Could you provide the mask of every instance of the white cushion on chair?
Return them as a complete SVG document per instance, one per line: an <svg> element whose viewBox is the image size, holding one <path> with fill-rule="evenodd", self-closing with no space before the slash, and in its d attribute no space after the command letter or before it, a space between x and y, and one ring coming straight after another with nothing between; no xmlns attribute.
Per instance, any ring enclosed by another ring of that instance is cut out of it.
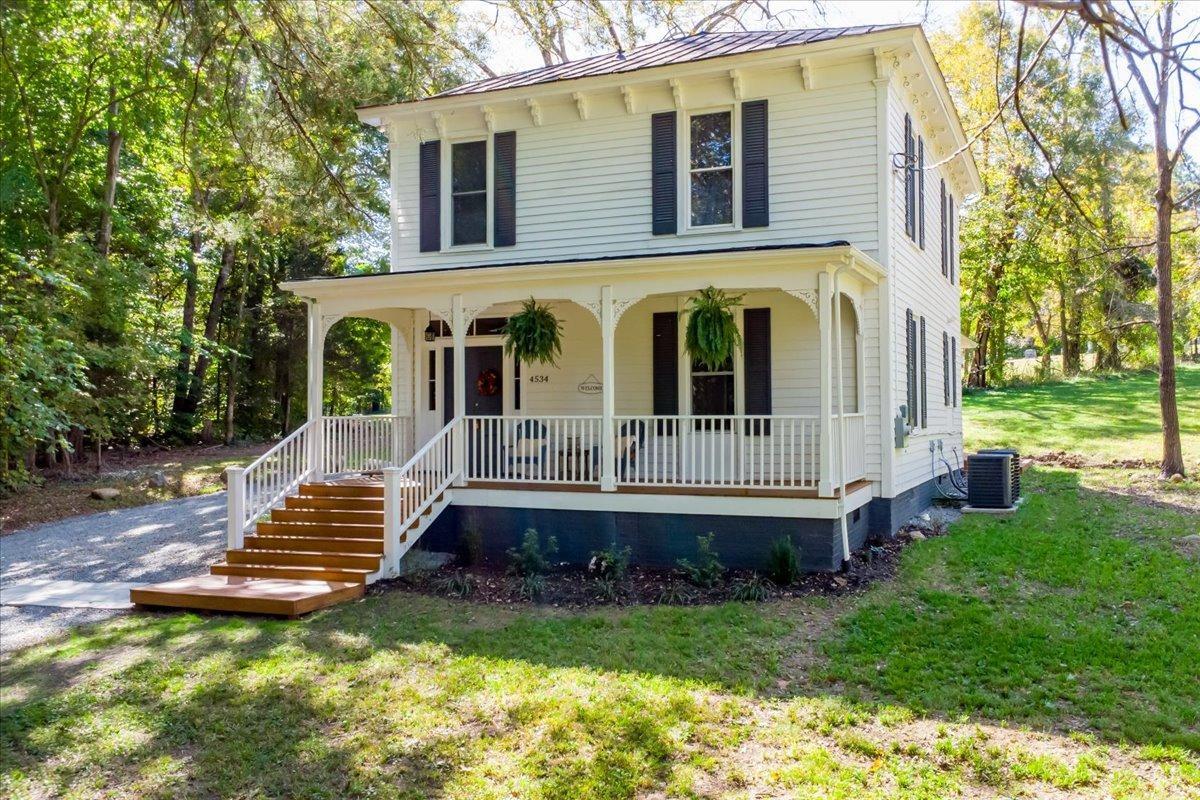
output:
<svg viewBox="0 0 1200 800"><path fill-rule="evenodd" d="M521 439L516 446L516 454L521 457L533 457L540 456L545 443L543 439Z"/></svg>

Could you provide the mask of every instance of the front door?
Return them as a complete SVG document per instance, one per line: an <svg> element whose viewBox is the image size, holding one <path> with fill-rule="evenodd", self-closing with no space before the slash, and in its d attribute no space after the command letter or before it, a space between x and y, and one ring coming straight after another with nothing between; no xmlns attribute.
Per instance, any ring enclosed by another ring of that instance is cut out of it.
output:
<svg viewBox="0 0 1200 800"><path fill-rule="evenodd" d="M503 460L499 432L502 420L470 420L472 416L501 416L503 412L503 352L501 346L475 346L465 348L465 408L468 419L464 421L466 441L468 476L472 478L494 474ZM453 348L445 348L444 353L445 419L448 423L453 418L455 369Z"/></svg>
<svg viewBox="0 0 1200 800"><path fill-rule="evenodd" d="M499 346L475 346L465 348L466 412L467 416L503 415L503 349ZM454 349L449 347L444 349L443 373L445 377L443 403L445 423L451 422L454 412Z"/></svg>

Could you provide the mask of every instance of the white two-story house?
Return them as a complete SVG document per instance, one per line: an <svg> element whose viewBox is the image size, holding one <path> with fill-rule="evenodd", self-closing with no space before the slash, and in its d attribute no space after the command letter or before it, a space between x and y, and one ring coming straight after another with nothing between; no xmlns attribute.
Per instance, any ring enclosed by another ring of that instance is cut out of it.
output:
<svg viewBox="0 0 1200 800"><path fill-rule="evenodd" d="M422 100L359 109L361 119L386 131L391 151L391 259L388 273L285 283L309 303L309 422L251 469L230 474L230 557L213 570L228 576L364 580L393 574L410 546L452 551L465 530L480 531L487 554L500 555L529 527L558 537L561 558L580 562L608 544L630 545L635 562L668 567L695 550L697 534L715 533L714 547L729 567L759 567L773 538L791 536L809 569L836 570L871 533L886 536L932 502L962 442L958 366L959 313L958 212L980 182L951 99L923 32L916 25L706 34L471 83ZM392 326L392 414L335 419L321 414L323 341L330 328L346 317L371 317ZM684 344L688 299L709 285L742 297L735 314L744 345L715 370L690 359ZM516 363L501 346L504 322L529 297L549 306L562 326L562 352L553 365ZM381 538L367 561L338 573L339 525L370 526ZM311 557L288 556L304 533Z"/></svg>

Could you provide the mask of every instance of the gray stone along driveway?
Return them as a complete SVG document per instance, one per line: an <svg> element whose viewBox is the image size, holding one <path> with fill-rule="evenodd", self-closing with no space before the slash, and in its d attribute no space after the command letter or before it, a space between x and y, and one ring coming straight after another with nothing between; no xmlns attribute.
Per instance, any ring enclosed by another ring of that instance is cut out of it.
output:
<svg viewBox="0 0 1200 800"><path fill-rule="evenodd" d="M147 506L96 513L32 527L0 537L0 586L24 580L70 580L96 582L156 582L203 572L223 554L226 501L223 493L178 499ZM127 612L101 609L73 609L4 605L0 607L0 652L8 652L46 639L79 624L96 621Z"/></svg>

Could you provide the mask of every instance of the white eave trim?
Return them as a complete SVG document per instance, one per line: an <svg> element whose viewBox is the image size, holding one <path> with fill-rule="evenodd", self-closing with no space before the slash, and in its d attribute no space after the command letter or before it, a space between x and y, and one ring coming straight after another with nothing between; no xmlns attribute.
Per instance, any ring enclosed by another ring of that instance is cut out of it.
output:
<svg viewBox="0 0 1200 800"><path fill-rule="evenodd" d="M728 76L729 70L745 67L768 67L799 64L797 60L800 53L807 57L857 50L869 52L872 48L882 46L899 46L913 41L920 26L913 25L872 33L844 36L824 42L792 44L770 49L702 59L629 71L567 79L474 93L427 98L408 102L357 108L356 113L361 121L369 125L383 126L392 121L439 111L443 112L503 103L554 96L569 97L575 92L622 91L622 87L635 87L652 83L660 83L670 78L687 78L708 75Z"/></svg>
<svg viewBox="0 0 1200 800"><path fill-rule="evenodd" d="M281 282L279 287L300 297L320 302L340 298L364 297L378 303L382 293L390 291L423 291L466 292L485 287L541 280L592 280L596 285L624 278L652 277L657 274L714 269L734 275L736 267L818 268L832 264L846 264L864 280L875 284L885 273L877 261L854 245L827 246L805 246L741 251L719 250L681 254L662 254L572 262L477 266L423 271L382 273L369 275Z"/></svg>

